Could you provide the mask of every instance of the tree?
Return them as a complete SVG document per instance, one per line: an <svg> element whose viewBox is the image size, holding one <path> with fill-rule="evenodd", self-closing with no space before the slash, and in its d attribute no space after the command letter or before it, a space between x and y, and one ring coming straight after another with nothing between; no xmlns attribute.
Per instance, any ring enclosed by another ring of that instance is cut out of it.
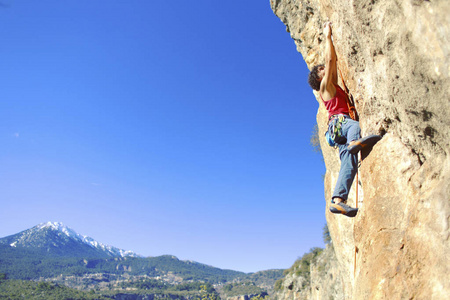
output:
<svg viewBox="0 0 450 300"><path fill-rule="evenodd" d="M220 300L219 296L213 291L208 291L208 287L206 285L202 285L201 287L200 294L200 299L203 300Z"/></svg>
<svg viewBox="0 0 450 300"><path fill-rule="evenodd" d="M330 244L332 241L330 233L328 228L327 223L326 223L323 228L323 240L325 244Z"/></svg>
<svg viewBox="0 0 450 300"><path fill-rule="evenodd" d="M319 135L319 129L317 124L317 122L313 128L313 129L310 140L310 143L312 147L314 152L321 152L320 140Z"/></svg>
<svg viewBox="0 0 450 300"><path fill-rule="evenodd" d="M268 294L267 296L266 294L264 297L260 295L259 295L252 297L251 300L268 300L269 298Z"/></svg>

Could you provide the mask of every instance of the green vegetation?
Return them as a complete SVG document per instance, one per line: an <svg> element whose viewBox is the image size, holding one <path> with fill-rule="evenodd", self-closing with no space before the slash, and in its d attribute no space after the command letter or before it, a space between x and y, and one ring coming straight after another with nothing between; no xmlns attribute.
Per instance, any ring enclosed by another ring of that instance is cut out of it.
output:
<svg viewBox="0 0 450 300"><path fill-rule="evenodd" d="M283 284L284 278L277 280L274 285L274 289L275 291L279 291L283 289Z"/></svg>
<svg viewBox="0 0 450 300"><path fill-rule="evenodd" d="M330 244L332 241L331 237L327 223L326 223L323 228L323 240L325 244Z"/></svg>
<svg viewBox="0 0 450 300"><path fill-rule="evenodd" d="M291 268L285 271L285 274L292 273L294 272L296 276L302 276L308 279L309 279L310 271L310 267L311 263L315 261L316 258L323 250L324 249L317 247L311 249L308 253L304 254L301 258L297 260Z"/></svg>
<svg viewBox="0 0 450 300"><path fill-rule="evenodd" d="M82 291L70 288L56 283L46 282L39 282L19 280L6 280L0 282L0 299L40 299L44 300L79 299L97 299L102 300L111 299L120 294L149 295L155 295L157 299L186 299L209 300L219 300L220 298L212 285L207 283L203 284L198 282L177 285L165 284L156 280L144 280L132 281L121 284L118 288L102 291Z"/></svg>
<svg viewBox="0 0 450 300"><path fill-rule="evenodd" d="M94 291L86 292L73 289L57 284L45 282L38 282L18 280L5 280L0 282L0 299L9 299L13 300L18 299L43 300L53 300L70 299L77 300L75 299L92 300L97 299L102 300L111 299L95 293Z"/></svg>
<svg viewBox="0 0 450 300"><path fill-rule="evenodd" d="M154 295L155 299L206 300L219 300L220 296L211 284L226 284L230 282L235 282L229 288L231 294L264 296L268 294L266 292L257 285L272 286L275 281L283 276L283 270L269 270L248 274L241 272L221 269L190 261L181 261L175 257L169 255L145 258L139 257L115 258L86 258L45 255L40 251L0 244L0 299L110 299L116 297L127 297L133 295ZM53 280L55 282L37 281L43 278ZM65 284L78 287L76 289L68 288Z"/></svg>
<svg viewBox="0 0 450 300"><path fill-rule="evenodd" d="M119 288L122 289L129 289L140 290L157 294L165 293L180 292L191 292L195 294L204 289L209 293L215 293L215 290L212 284L208 283L198 282L193 282L178 284L169 284L165 282L159 280L153 279L141 279L137 280L128 280L130 281L120 283Z"/></svg>
<svg viewBox="0 0 450 300"><path fill-rule="evenodd" d="M291 268L284 271L284 275L296 274L295 276L304 278L304 280L301 288L304 288L309 285L310 281L310 268L311 264L315 262L317 258L323 250L322 248L316 247L309 250L311 251L305 254L295 262ZM282 284L282 280L280 280L275 283L275 290L278 291L283 288Z"/></svg>
<svg viewBox="0 0 450 300"><path fill-rule="evenodd" d="M310 145L311 145L314 152L321 154L322 160L323 162L324 160L323 153L321 148L320 141L318 124L316 123L313 129L310 139ZM322 176L322 180L325 181L325 172Z"/></svg>
<svg viewBox="0 0 450 300"><path fill-rule="evenodd" d="M255 283L251 282L244 282L242 283L231 283L224 286L222 290L222 293L226 295L226 297L238 296L241 295L267 295L267 292L261 288L255 285Z"/></svg>
<svg viewBox="0 0 450 300"><path fill-rule="evenodd" d="M310 139L310 144L312 147L314 152L322 153L321 152L320 140L319 135L319 129L317 124L317 122L313 128L313 130Z"/></svg>
<svg viewBox="0 0 450 300"><path fill-rule="evenodd" d="M202 299L207 294L210 300L220 299L212 284L208 283L194 282L179 284L169 284L165 282L153 279L148 279L132 280L120 283L118 286L105 292L102 291L103 294L113 297L115 295L124 293L138 295L153 295L158 299Z"/></svg>
<svg viewBox="0 0 450 300"><path fill-rule="evenodd" d="M252 296L251 300L268 300L270 297L268 295L264 296L258 295L253 297Z"/></svg>
<svg viewBox="0 0 450 300"><path fill-rule="evenodd" d="M220 300L220 298L216 291L215 290L213 291L205 285L202 285L201 288L200 292L200 296L195 299L204 300Z"/></svg>
<svg viewBox="0 0 450 300"><path fill-rule="evenodd" d="M93 257L70 256L70 252L63 255L48 253L41 248L12 247L7 243L0 243L0 299L105 299L135 297L132 295L152 295L155 299L186 300L219 300L220 296L214 288L212 284L225 284L233 282L228 291L230 295L259 295L261 300L268 293L258 286L272 286L275 281L283 276L283 270L268 270L249 274L231 270L225 270L190 261L182 261L173 256L167 255L156 257L118 257L112 258L101 256Z"/></svg>
<svg viewBox="0 0 450 300"><path fill-rule="evenodd" d="M250 274L248 278L249 281L253 282L257 285L267 285L272 286L275 282L277 280L283 277L283 274L284 270L282 269L272 269L274 270L269 270L261 271L254 273Z"/></svg>
<svg viewBox="0 0 450 300"><path fill-rule="evenodd" d="M46 278L50 278L62 275L71 275L80 276L86 274L106 273L119 275L123 274L136 275L146 275L150 277L162 276L170 273L180 277L184 280L199 281L204 281L214 283L224 283L239 278L243 278L249 275L242 272L221 269L194 262L182 261L173 256L165 255L164 256L143 258L139 257L115 258L93 258L89 259L77 258L46 256L41 253L22 248L15 248L4 245L0 245L0 273L7 274L7 277L11 279L34 280L42 277Z"/></svg>

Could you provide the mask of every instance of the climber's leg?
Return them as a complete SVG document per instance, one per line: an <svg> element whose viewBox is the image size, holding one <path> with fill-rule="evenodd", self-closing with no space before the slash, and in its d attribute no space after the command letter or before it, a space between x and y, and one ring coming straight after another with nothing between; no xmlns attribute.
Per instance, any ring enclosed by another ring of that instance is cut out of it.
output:
<svg viewBox="0 0 450 300"><path fill-rule="evenodd" d="M348 144L339 144L339 149L341 164L337 182L332 197L332 203L329 210L334 213L342 213L346 215L349 213L356 215L357 209L352 208L344 204L347 199L352 184L357 171L358 163L358 155L350 153L347 149ZM347 138L347 141L357 140L360 136L360 130L358 122L349 119L342 127L343 133Z"/></svg>
<svg viewBox="0 0 450 300"><path fill-rule="evenodd" d="M348 145L348 144L359 139L360 139L361 136L359 122L355 121L351 119L347 119L347 122L343 128L343 134L346 135L347 139L347 147Z"/></svg>
<svg viewBox="0 0 450 300"><path fill-rule="evenodd" d="M351 153L357 153L362 150L365 149L371 149L381 138L381 136L377 135L370 135L356 140L355 140L349 143L348 147L348 151Z"/></svg>
<svg viewBox="0 0 450 300"><path fill-rule="evenodd" d="M357 154L352 154L346 149L348 145L339 145L340 152L341 164L339 173L335 188L333 193L332 198L340 198L344 201L346 201L353 181L356 174L358 163L358 158Z"/></svg>

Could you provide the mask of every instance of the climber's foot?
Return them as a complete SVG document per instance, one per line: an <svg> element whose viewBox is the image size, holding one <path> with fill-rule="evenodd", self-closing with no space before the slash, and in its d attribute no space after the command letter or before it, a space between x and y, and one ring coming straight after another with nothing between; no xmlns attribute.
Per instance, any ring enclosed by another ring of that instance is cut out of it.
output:
<svg viewBox="0 0 450 300"><path fill-rule="evenodd" d="M342 202L338 203L337 204L332 201L329 208L330 212L337 214L341 214L345 215L349 217L355 217L358 211L358 208L353 208L349 206Z"/></svg>
<svg viewBox="0 0 450 300"><path fill-rule="evenodd" d="M370 135L363 138L361 138L355 141L350 142L348 147L347 148L347 149L350 153L355 154L362 150L362 149L371 148L381 139L381 136L377 135Z"/></svg>

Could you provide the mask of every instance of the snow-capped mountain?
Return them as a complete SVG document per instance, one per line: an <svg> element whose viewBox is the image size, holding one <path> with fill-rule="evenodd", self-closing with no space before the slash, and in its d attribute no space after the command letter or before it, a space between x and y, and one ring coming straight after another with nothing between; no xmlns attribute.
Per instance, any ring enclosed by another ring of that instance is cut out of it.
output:
<svg viewBox="0 0 450 300"><path fill-rule="evenodd" d="M133 257L140 256L131 251L127 251L100 243L89 237L81 235L72 229L59 222L46 222L38 225L32 228L10 236L0 239L0 244L7 244L12 247L29 248L35 248L42 251L43 250L50 254L62 256L105 257L120 257L131 256Z"/></svg>

